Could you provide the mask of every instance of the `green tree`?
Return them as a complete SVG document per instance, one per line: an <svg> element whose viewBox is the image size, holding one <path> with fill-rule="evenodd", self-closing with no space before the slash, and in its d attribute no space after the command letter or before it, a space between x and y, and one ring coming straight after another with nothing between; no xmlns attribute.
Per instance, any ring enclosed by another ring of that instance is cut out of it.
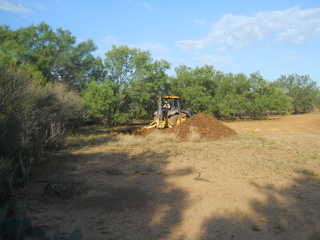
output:
<svg viewBox="0 0 320 240"><path fill-rule="evenodd" d="M25 52L25 48L18 43L16 39L17 39L17 35L15 31L10 30L10 26L0 26L0 63L5 64L16 64L18 63Z"/></svg>
<svg viewBox="0 0 320 240"><path fill-rule="evenodd" d="M264 93L258 98L257 98L255 102L257 106L261 106L259 113L259 115L265 115L271 113L277 113L275 114L281 113L281 112L290 110L292 102L292 98L285 94L285 92L274 83L269 83L269 84L265 89Z"/></svg>
<svg viewBox="0 0 320 240"><path fill-rule="evenodd" d="M165 89L167 86L167 76L165 72L170 67L169 63L163 60L154 61L149 51L143 51L137 48L131 48L125 45L117 47L113 46L111 50L106 53L106 57L104 61L105 65L107 78L118 85L114 90L114 96L124 100L119 102L119 104L114 106L114 112L118 114L119 118L122 113L122 118L129 120L129 118L145 117L150 116L154 108L153 100L156 94L159 89Z"/></svg>
<svg viewBox="0 0 320 240"><path fill-rule="evenodd" d="M217 90L217 94L216 96L218 104L218 110L219 116L217 117L222 117L235 118L236 116L241 117L247 115L250 111L251 106L252 94L250 91L251 87L250 86L250 82L247 77L243 74L239 74L235 75L230 73L223 76L225 77L220 78L219 86Z"/></svg>
<svg viewBox="0 0 320 240"><path fill-rule="evenodd" d="M20 64L27 63L36 66L38 71L42 72L48 82L61 82L67 84L70 88L81 89L94 78L99 81L105 78L102 70L102 60L99 58L95 58L90 54L97 49L92 40L76 43L76 38L71 35L70 31L59 28L55 31L45 23L41 23L36 26L32 25L25 28L20 28L15 31L10 30L10 28L5 26L0 28L0 44L1 48L0 55L0 61L13 62Z"/></svg>
<svg viewBox="0 0 320 240"><path fill-rule="evenodd" d="M136 48L131 48L126 45L124 45L117 47L113 45L111 50L105 53L106 58L104 60L105 65L107 72L107 79L109 79L118 85L120 91L125 91L127 87L129 87L131 82L133 81L143 73L147 66L147 62L150 61L151 57L149 52L143 52Z"/></svg>
<svg viewBox="0 0 320 240"><path fill-rule="evenodd" d="M262 116L267 114L271 112L287 111L291 105L292 99L285 94L283 90L278 88L274 83L271 83L263 78L259 72L251 74L249 78L251 88L250 91L250 98L251 102L250 115L257 116Z"/></svg>
<svg viewBox="0 0 320 240"><path fill-rule="evenodd" d="M297 74L286 75L288 76L283 75L278 79L275 82L278 87L283 89L286 94L293 99L292 104L293 109L294 113L303 113L308 112L314 110L315 107L319 107L318 101L320 90L318 86L317 88L316 82L311 79L309 75L300 76Z"/></svg>
<svg viewBox="0 0 320 240"><path fill-rule="evenodd" d="M261 76L259 72L253 73L248 77L243 74L235 74L237 75L229 74L225 75L225 78L221 80L217 93L220 117L226 117L231 118L249 116L263 116L273 112L286 111L291 103L291 98L286 95L283 91L284 90L277 88L276 84L270 83Z"/></svg>
<svg viewBox="0 0 320 240"><path fill-rule="evenodd" d="M163 60L158 60L160 61L150 62L148 67L140 78L132 81L131 88L127 90L128 96L131 100L130 102L129 109L130 117L137 119L139 118L144 119L149 119L152 115L155 110L157 106L156 96L158 91L161 90L164 92L168 92L168 77L165 71L171 67L169 63Z"/></svg>
<svg viewBox="0 0 320 240"><path fill-rule="evenodd" d="M175 69L176 77L170 78L170 87L172 94L177 95L181 97L181 104L183 108L188 109L195 113L205 112L206 113L215 113L217 110L217 104L215 96L218 83L216 80L216 72L212 66L197 67L193 69L184 65L182 65Z"/></svg>
<svg viewBox="0 0 320 240"><path fill-rule="evenodd" d="M113 125L116 122L122 120L119 116L121 115L117 111L119 110L116 106L120 105L123 100L124 96L119 94L115 95L114 92L117 88L117 84L107 79L103 84L98 83L94 81L88 84L85 90L83 96L84 105L87 111L87 114L99 119L107 119L109 126Z"/></svg>

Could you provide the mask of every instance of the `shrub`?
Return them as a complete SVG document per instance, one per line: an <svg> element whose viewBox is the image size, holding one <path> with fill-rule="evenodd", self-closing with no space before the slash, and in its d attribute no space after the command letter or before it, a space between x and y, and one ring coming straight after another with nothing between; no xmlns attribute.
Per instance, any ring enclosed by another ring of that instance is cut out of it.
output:
<svg viewBox="0 0 320 240"><path fill-rule="evenodd" d="M8 176L24 181L28 178L31 165L33 161L39 160L44 153L46 149L52 149L58 146L61 142L69 129L72 128L82 115L82 108L80 96L73 92L67 90L65 86L61 84L44 84L45 81L40 73L33 70L32 66L28 65L11 66L0 64L0 160L3 163L5 159L11 159L10 166L10 170L4 168L4 164L0 164L0 171L4 171L7 174L1 174L0 184L10 183L7 180Z"/></svg>

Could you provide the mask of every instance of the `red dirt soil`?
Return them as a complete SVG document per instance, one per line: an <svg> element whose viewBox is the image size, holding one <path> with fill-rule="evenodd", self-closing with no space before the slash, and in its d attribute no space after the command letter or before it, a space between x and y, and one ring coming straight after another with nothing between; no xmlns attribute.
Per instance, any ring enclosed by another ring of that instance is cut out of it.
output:
<svg viewBox="0 0 320 240"><path fill-rule="evenodd" d="M181 141L187 141L193 133L198 134L201 139L218 140L224 137L228 137L232 136L237 135L236 131L230 128L222 123L213 116L208 114L202 113L195 115L188 119L184 122L175 127L159 130L163 133L174 133L179 137ZM144 136L150 133L157 129L144 129L137 134Z"/></svg>

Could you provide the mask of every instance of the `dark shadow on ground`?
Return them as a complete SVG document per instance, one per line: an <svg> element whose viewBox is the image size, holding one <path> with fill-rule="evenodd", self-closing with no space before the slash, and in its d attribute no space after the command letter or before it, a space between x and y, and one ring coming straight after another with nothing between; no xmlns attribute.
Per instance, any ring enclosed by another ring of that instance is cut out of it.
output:
<svg viewBox="0 0 320 240"><path fill-rule="evenodd" d="M320 240L320 180L315 180L319 176L314 176L312 172L305 171L301 178L295 179L290 187L283 189L277 189L271 185L261 185L252 183L256 189L258 194L262 193L265 197L265 201L252 200L251 207L256 216L254 219L243 212L234 212L227 216L221 217L213 216L204 222L203 227L205 230L203 236L198 239L204 240L215 239L219 240L226 239L268 239L272 240L277 239L316 240Z"/></svg>
<svg viewBox="0 0 320 240"><path fill-rule="evenodd" d="M70 233L73 229L80 228L83 233L83 239L157 239L161 238L166 239L176 226L182 219L182 212L186 205L186 192L181 190L166 182L166 177L172 175L183 175L190 174L193 170L189 168L167 173L163 171L167 164L171 153L165 151L161 153L147 150L134 155L125 151L101 152L74 154L67 152L60 152L52 156L41 166L34 169L31 182L17 193L17 201L27 206L26 213L34 225L40 226L47 230L52 237L57 224L65 234Z"/></svg>

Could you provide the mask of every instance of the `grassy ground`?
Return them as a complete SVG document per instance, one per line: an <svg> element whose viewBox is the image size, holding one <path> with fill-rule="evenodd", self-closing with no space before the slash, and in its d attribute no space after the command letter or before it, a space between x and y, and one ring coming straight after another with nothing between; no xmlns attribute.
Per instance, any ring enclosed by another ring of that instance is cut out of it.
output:
<svg viewBox="0 0 320 240"><path fill-rule="evenodd" d="M300 117L296 122L305 124L299 126L289 117L272 121L262 121L242 123L224 123L237 131L239 135L217 141L209 141L199 138L196 132L191 134L188 141L182 142L173 134L165 135L156 131L145 137L121 134L123 129L105 129L101 127L85 127L66 140L64 149L52 156L34 174L35 181L17 194L20 201L28 206L27 214L33 218L34 222L52 231L57 223L66 231L81 227L85 239L320 239L320 126L319 115L314 115L307 125ZM52 186L59 186L58 191L52 190Z"/></svg>
<svg viewBox="0 0 320 240"><path fill-rule="evenodd" d="M157 151L164 149L169 152L173 151L182 152L180 156L182 159L191 157L200 161L206 160L209 157L220 156L227 152L230 155L237 156L237 158L228 158L228 164L237 164L239 167L239 158L245 157L240 163L246 165L257 166L261 170L265 171L267 170L273 173L280 173L282 177L286 173L291 176L297 173L304 173L308 172L312 176L320 176L320 169L311 163L320 158L320 153L316 150L320 148L320 143L317 141L311 141L302 145L297 138L291 140L283 141L249 132L244 133L219 141L208 142L204 139L200 139L196 131L190 135L188 142L182 142L173 134L162 134L161 131L156 131L144 137L132 134L123 134L130 126L126 127L106 128L99 126L92 126L83 128L73 135L67 138L65 142L65 147L69 149L85 149L92 150L92 146L97 150L107 143L108 149L121 149L126 148L130 149L133 156L136 149L139 153L141 149L145 149Z"/></svg>

